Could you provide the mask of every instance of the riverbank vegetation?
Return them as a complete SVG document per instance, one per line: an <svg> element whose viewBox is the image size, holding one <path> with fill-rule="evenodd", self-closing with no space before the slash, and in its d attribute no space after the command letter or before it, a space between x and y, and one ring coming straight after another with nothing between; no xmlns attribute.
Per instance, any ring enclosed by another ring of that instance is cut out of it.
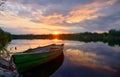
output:
<svg viewBox="0 0 120 77"><path fill-rule="evenodd" d="M9 41L10 43L11 39L11 34L7 32L3 31L0 27L0 53L3 54L4 54L4 53L8 55L9 54L6 48L6 47Z"/></svg>

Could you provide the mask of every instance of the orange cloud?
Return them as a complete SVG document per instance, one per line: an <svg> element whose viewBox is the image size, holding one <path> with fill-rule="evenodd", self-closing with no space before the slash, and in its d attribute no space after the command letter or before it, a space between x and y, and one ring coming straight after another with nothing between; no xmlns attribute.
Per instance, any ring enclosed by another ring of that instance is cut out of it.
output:
<svg viewBox="0 0 120 77"><path fill-rule="evenodd" d="M105 7L105 6L114 4L116 1L117 0L110 0L108 1L103 2L99 1L96 1L92 3L81 6L77 6L73 7L77 9L70 11L68 15L66 17L66 22L69 23L77 23L81 22L85 20L89 20L94 19L100 16L102 16L102 14L96 12L100 10L98 9Z"/></svg>
<svg viewBox="0 0 120 77"><path fill-rule="evenodd" d="M55 26L61 23L63 23L64 19L64 16L61 14L53 13L55 14L45 16L38 14L32 15L35 16L35 19L32 19L38 22L39 23L43 23L48 25L52 25Z"/></svg>
<svg viewBox="0 0 120 77"><path fill-rule="evenodd" d="M43 17L43 21L41 22L48 24L53 24L62 23L64 20L64 16L62 14L58 14L54 13L53 15L45 16Z"/></svg>
<svg viewBox="0 0 120 77"><path fill-rule="evenodd" d="M69 15L65 15L54 13L55 14L45 16L38 14L32 15L36 18L32 20L35 20L40 23L43 23L49 25L61 25L59 24L64 23L65 20L67 23L78 23L83 21L87 19L93 19L98 17L98 15L94 14L97 10L97 9L92 8L94 9L89 8L88 9L88 5L86 5L80 8L75 10L71 10L68 14ZM93 3L89 5L90 6L97 6L97 3Z"/></svg>
<svg viewBox="0 0 120 77"><path fill-rule="evenodd" d="M79 8L78 7L80 6L75 7L78 9L70 11L68 16L67 17L66 21L68 22L66 23L78 23L88 19L93 19L98 17L99 16L94 13L98 10L94 7L98 7L99 5L99 3L97 2L93 2L95 3L88 4L83 6ZM91 7L93 8L90 8Z"/></svg>
<svg viewBox="0 0 120 77"><path fill-rule="evenodd" d="M95 15L90 15L92 14L97 11L95 10L93 10L89 9L91 10L87 9L78 9L80 10L75 10L70 12L70 13L66 18L66 22L69 23L78 23L83 21L87 19L92 19L98 17Z"/></svg>
<svg viewBox="0 0 120 77"><path fill-rule="evenodd" d="M36 22L43 23L49 25L59 25L60 23L64 23L64 21L68 23L78 23L88 19L90 19L88 20L96 18L101 14L97 14L94 12L97 12L99 7L103 5L99 2L94 2L90 4L87 4L81 7L82 6L76 6L72 8L74 9L69 12L68 11L68 15L64 15L56 13L54 13L51 15L44 16L40 14L38 14L32 15L36 18L34 19L38 21Z"/></svg>
<svg viewBox="0 0 120 77"><path fill-rule="evenodd" d="M22 29L20 28L25 29L23 30L34 34L41 34L39 33L43 34L52 33L53 31L60 30L60 31L62 34L63 32L61 32L62 30L67 30L68 28L58 24L56 23L59 23L63 21L63 16L58 14L54 14L50 16L46 16L46 17L41 15L37 15L35 16L39 18L39 20L42 20L38 23L32 22L30 17L21 16L13 15L15 13L11 11L7 11L1 14L3 15L0 15L0 19L3 19L1 20L0 20L0 24L2 24L6 26L6 27L15 28ZM23 28L28 28L26 29Z"/></svg>

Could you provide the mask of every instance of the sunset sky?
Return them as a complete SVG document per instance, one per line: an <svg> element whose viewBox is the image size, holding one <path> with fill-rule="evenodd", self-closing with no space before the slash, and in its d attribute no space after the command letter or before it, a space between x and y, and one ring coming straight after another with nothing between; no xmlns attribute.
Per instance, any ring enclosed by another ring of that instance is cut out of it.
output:
<svg viewBox="0 0 120 77"><path fill-rule="evenodd" d="M6 4L4 6L4 11L0 11L0 27L6 31L7 31L13 34L46 34L58 32L59 33L70 33L87 32L85 31L92 32L102 32L107 31L111 29L120 29L120 0L7 0Z"/></svg>

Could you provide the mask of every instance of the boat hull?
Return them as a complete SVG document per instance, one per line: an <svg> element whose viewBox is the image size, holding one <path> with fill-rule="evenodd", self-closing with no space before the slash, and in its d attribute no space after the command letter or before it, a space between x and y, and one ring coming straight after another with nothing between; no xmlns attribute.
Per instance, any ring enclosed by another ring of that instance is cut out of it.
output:
<svg viewBox="0 0 120 77"><path fill-rule="evenodd" d="M50 61L40 65L28 70L29 71L26 71L19 74L23 77L50 77L54 72L55 74L55 72L62 64L64 60L64 55L62 52L59 56L54 59Z"/></svg>
<svg viewBox="0 0 120 77"><path fill-rule="evenodd" d="M13 60L14 63L18 71L19 72L23 72L30 69L42 64L50 61L54 59L62 53L63 53L63 51L60 47L60 49L56 49L48 52L41 53L37 52L39 53L30 53L16 54L12 56Z"/></svg>

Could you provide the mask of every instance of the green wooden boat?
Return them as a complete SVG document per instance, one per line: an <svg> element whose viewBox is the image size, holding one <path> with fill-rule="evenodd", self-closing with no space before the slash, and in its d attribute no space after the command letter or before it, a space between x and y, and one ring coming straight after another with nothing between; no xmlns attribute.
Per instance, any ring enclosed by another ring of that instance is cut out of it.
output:
<svg viewBox="0 0 120 77"><path fill-rule="evenodd" d="M50 61L35 67L27 71L20 73L18 74L22 77L49 77L53 75L51 74L53 74L59 69L57 68L61 68L59 67L63 64L64 60L64 55L62 52L59 56L54 59Z"/></svg>
<svg viewBox="0 0 120 77"><path fill-rule="evenodd" d="M65 45L61 44L53 44L46 46L42 47L34 48L36 49L31 49L27 50L22 53L13 54L12 57L12 64L13 62L15 66L18 71L19 72L23 72L35 67L36 66L37 66L50 61L54 59L58 56L63 52L63 46Z"/></svg>

